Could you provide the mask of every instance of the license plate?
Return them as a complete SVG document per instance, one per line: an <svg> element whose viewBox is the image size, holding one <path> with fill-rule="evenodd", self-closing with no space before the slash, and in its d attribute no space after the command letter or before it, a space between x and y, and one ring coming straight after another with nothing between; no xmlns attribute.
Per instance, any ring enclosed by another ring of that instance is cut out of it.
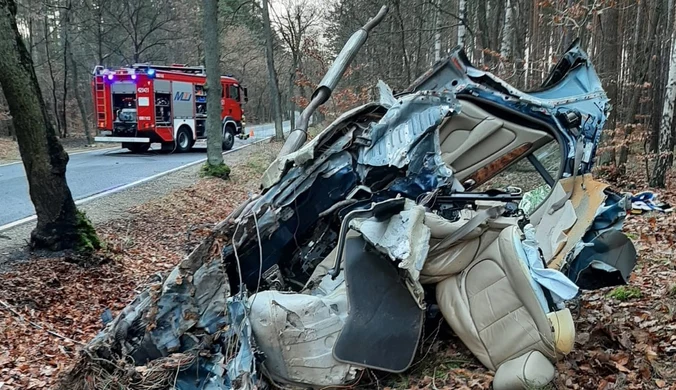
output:
<svg viewBox="0 0 676 390"><path fill-rule="evenodd" d="M100 131L100 135L103 136L107 136L112 135L112 131Z"/></svg>

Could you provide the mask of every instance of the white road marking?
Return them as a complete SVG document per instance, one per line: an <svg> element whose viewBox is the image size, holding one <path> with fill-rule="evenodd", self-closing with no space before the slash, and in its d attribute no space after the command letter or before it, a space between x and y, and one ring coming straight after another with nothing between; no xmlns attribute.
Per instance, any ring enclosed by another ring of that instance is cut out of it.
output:
<svg viewBox="0 0 676 390"><path fill-rule="evenodd" d="M69 156L77 155L79 154L90 153L98 151L107 151L121 148L117 146L114 147L100 148L96 148L92 150L78 151L79 152L68 153ZM4 164L0 164L0 167L3 167L17 164L21 164L22 162L21 160L13 162Z"/></svg>
<svg viewBox="0 0 676 390"><path fill-rule="evenodd" d="M186 168L205 162L207 158L205 158L191 162L185 165L180 166L127 184L103 191L85 198L75 201L75 205L81 205L92 201L133 187L158 178ZM36 215L31 216L0 226L0 232L13 228L32 221L36 220ZM268 137L230 150L223 153L225 155L268 140L274 137Z"/></svg>

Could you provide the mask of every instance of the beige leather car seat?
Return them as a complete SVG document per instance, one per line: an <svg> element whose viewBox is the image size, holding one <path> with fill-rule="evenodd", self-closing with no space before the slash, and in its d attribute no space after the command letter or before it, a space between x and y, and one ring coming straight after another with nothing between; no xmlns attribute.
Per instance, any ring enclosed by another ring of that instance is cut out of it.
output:
<svg viewBox="0 0 676 390"><path fill-rule="evenodd" d="M528 150L535 150L553 139L550 135L543 131L527 127L493 116L472 102L465 100L460 100L461 108L460 113L444 123L439 130L442 158L447 165L453 169L455 178L462 181L487 164L523 145L528 145Z"/></svg>
<svg viewBox="0 0 676 390"><path fill-rule="evenodd" d="M461 340L486 367L497 371L494 389L521 389L527 383L544 385L553 379L554 368L551 362L556 360L555 338L551 323L533 291L531 278L525 262L520 259L516 246L521 236L519 227L511 226L502 230L496 239L486 245L467 244L480 249L471 262L462 271L439 282L436 287L436 296L443 316ZM440 267L437 271L444 272Z"/></svg>

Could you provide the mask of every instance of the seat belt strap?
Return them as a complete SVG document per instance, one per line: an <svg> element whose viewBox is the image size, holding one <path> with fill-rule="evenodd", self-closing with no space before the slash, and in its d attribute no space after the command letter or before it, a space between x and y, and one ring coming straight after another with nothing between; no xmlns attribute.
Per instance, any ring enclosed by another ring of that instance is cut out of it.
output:
<svg viewBox="0 0 676 390"><path fill-rule="evenodd" d="M430 251L429 255L435 255L445 250L472 232L482 224L489 219L494 219L500 216L504 211L504 206L494 206L480 211L466 223L457 230L436 244Z"/></svg>

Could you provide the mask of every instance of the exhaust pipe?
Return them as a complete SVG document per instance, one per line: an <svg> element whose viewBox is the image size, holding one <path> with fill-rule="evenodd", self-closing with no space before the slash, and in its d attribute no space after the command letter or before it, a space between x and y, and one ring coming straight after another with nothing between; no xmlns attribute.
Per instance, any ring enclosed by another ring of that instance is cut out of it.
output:
<svg viewBox="0 0 676 390"><path fill-rule="evenodd" d="M388 10L388 6L382 6L377 15L369 20L363 27L352 35L339 54L314 92L310 102L301 114L298 126L289 135L278 156L282 157L299 149L307 141L307 130L310 119L316 110L327 101L348 67L368 37L368 33L383 20Z"/></svg>

